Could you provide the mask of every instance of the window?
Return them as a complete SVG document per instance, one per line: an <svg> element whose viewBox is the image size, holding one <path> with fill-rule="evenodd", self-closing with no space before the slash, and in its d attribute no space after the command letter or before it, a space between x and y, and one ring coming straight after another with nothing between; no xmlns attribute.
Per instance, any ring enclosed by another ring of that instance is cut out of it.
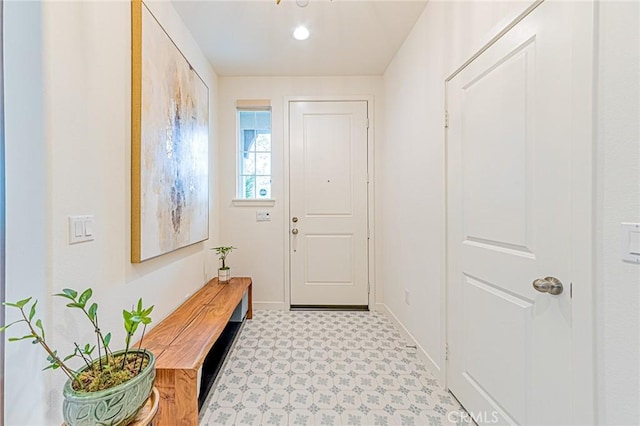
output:
<svg viewBox="0 0 640 426"><path fill-rule="evenodd" d="M271 110L263 108L244 108L237 111L238 134L238 199L271 199Z"/></svg>

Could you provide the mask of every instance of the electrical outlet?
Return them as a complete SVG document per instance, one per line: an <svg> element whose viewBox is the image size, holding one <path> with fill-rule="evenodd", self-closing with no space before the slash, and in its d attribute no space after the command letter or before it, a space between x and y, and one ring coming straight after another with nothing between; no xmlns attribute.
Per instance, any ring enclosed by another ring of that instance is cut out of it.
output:
<svg viewBox="0 0 640 426"><path fill-rule="evenodd" d="M405 303L408 305L410 305L410 293L409 289L405 289Z"/></svg>

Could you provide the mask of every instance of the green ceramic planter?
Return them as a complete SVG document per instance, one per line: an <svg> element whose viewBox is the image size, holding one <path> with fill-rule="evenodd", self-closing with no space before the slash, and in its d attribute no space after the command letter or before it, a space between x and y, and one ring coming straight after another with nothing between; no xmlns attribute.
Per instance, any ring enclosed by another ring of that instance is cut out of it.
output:
<svg viewBox="0 0 640 426"><path fill-rule="evenodd" d="M140 374L127 382L106 390L87 393L73 390L70 379L66 382L63 391L64 398L63 407L63 418L68 426L119 426L126 425L133 419L149 397L152 390L155 377L155 357L151 352L144 350L149 359L149 363ZM115 356L123 353L124 351L113 352Z"/></svg>

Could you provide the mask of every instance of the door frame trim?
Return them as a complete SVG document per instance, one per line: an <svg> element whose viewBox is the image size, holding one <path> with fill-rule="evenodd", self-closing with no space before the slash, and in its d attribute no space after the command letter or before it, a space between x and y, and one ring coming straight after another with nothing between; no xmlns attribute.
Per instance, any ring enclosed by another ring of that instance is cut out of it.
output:
<svg viewBox="0 0 640 426"><path fill-rule="evenodd" d="M339 95L337 96L285 96L283 105L284 117L284 136L285 146L283 150L284 162L284 192L283 219L284 223L283 230L283 241L286 252L284 259L284 306L287 311L291 310L291 292L290 259L291 251L289 233L290 199L290 151L291 147L290 132L290 102L334 102L361 101L367 103L367 115L369 122L369 126L367 130L367 167L369 183L367 192L367 224L369 232L368 246L367 248L369 293L368 298L368 307L370 311L374 310L375 304L375 235L374 208L375 204L374 161L375 131L375 107L373 95Z"/></svg>
<svg viewBox="0 0 640 426"><path fill-rule="evenodd" d="M572 396L571 417L574 425L595 424L596 415L595 312L594 296L595 264L595 171L594 164L596 152L595 113L594 103L595 95L595 41L596 31L595 24L598 14L597 5L594 0L586 0L575 5L574 45L574 65L572 69L573 92L572 97L572 106L575 116L572 127L571 156L572 160L571 169L571 239L571 261L572 283L583 283L573 286L572 309L572 337L571 355L572 369L571 382ZM445 128L444 136L445 150L444 160L445 164L445 236L442 244L444 256L444 278L442 284L442 298L444 331L441 351L446 354L450 334L449 322L448 295L450 286L448 250L449 219L448 204L448 133ZM444 110L448 111L447 83L474 60L546 0L536 0L523 12L509 22L493 36L462 65L444 80ZM448 361L444 361L443 370L444 385L448 388Z"/></svg>

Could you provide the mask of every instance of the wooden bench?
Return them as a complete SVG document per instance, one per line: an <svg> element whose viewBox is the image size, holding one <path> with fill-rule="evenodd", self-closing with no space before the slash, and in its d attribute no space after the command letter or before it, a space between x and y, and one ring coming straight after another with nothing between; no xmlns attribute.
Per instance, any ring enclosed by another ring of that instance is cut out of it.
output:
<svg viewBox="0 0 640 426"><path fill-rule="evenodd" d="M252 319L252 279L247 277L233 278L226 284L219 283L217 277L210 281L149 332L144 338L143 346L154 353L156 357L156 377L155 386L160 394L159 410L153 425L163 426L187 425L194 426L198 424L198 371L202 366L207 355L229 321L235 309L242 300L244 294L248 291L248 308L246 318Z"/></svg>

